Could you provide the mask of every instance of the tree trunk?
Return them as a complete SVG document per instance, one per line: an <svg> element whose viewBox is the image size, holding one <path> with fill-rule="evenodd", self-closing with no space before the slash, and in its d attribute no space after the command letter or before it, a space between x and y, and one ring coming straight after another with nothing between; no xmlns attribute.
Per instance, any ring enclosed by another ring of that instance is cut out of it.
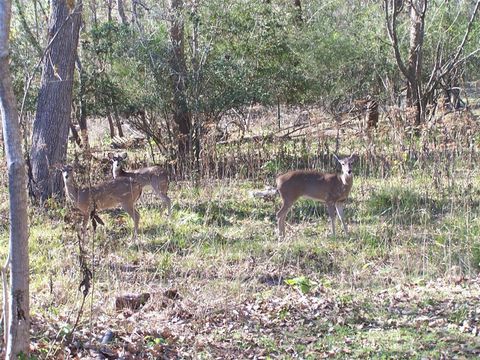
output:
<svg viewBox="0 0 480 360"><path fill-rule="evenodd" d="M117 129L119 138L120 137L124 137L124 133L122 127L121 121L117 111L118 110L114 109L114 116L115 122Z"/></svg>
<svg viewBox="0 0 480 360"><path fill-rule="evenodd" d="M9 219L10 225L9 230L10 234L9 249L11 281L10 286L8 323L3 325L8 327L8 337L6 359L28 358L30 342L29 331L30 327L29 306L29 270L28 247L28 226L25 163L21 148L21 134L16 100L14 96L9 65L9 47L8 43L10 26L11 4L9 0L0 0L0 103L9 181L8 187L9 191L10 207Z"/></svg>
<svg viewBox="0 0 480 360"><path fill-rule="evenodd" d="M131 9L132 14L131 19L132 24L139 24L138 19L137 7L137 3L136 0L132 0Z"/></svg>
<svg viewBox="0 0 480 360"><path fill-rule="evenodd" d="M31 150L32 172L36 186L36 191L42 201L48 198L54 193L62 193L62 182L60 174L50 174L50 168L53 164L64 161L66 157L68 131L71 114L73 79L81 19L82 3L78 2L75 9L70 9L66 0L52 0L49 31L49 42L50 46L47 50L42 73L41 86L38 98L36 118L33 125L32 146Z"/></svg>
<svg viewBox="0 0 480 360"><path fill-rule="evenodd" d="M170 0L171 21L170 28L170 43L171 41L170 54L171 82L173 93L173 117L175 122L178 126L179 131L178 148L179 157L184 160L190 151L191 135L191 115L188 109L186 89L186 63L184 51L184 25L182 16L183 4L183 0Z"/></svg>
<svg viewBox="0 0 480 360"><path fill-rule="evenodd" d="M90 0L89 5L91 14L92 24L96 27L98 22L97 11L97 5L96 0Z"/></svg>
<svg viewBox="0 0 480 360"><path fill-rule="evenodd" d="M424 116L423 112L421 88L422 64L422 50L424 38L424 19L427 2L427 0L413 0L409 6L410 24L410 39L409 54L407 68L407 105L415 109L415 124L418 125L421 123Z"/></svg>
<svg viewBox="0 0 480 360"><path fill-rule="evenodd" d="M117 7L118 13L120 20L123 25L128 25L128 21L126 16L125 13L123 0L117 0Z"/></svg>
<svg viewBox="0 0 480 360"><path fill-rule="evenodd" d="M80 58L77 56L76 62L79 75L80 88L79 95L80 109L80 113L78 119L79 126L80 128L81 140L83 144L84 154L87 158L90 157L90 150L88 134L87 113L87 109L85 97L86 90L85 89L86 75L81 62Z"/></svg>
<svg viewBox="0 0 480 360"><path fill-rule="evenodd" d="M69 127L72 134L72 137L76 144L80 147L82 143L82 142L79 135L77 130L73 122L70 122Z"/></svg>
<svg viewBox="0 0 480 360"><path fill-rule="evenodd" d="M403 2L395 0L392 2L389 0L384 0L384 5L387 29L394 52L397 65L407 82L407 106L415 108L415 122L417 125L421 123L425 116L425 110L426 104L423 98L421 77L422 73L422 50L424 38L424 26L428 0L410 0L408 9L410 18L410 40L407 64L404 63L401 55L399 42L397 34L397 17L400 13L403 7Z"/></svg>
<svg viewBox="0 0 480 360"><path fill-rule="evenodd" d="M115 130L113 120L110 112L109 114L108 112L107 117L107 118L109 125L110 139L113 139L115 136Z"/></svg>
<svg viewBox="0 0 480 360"><path fill-rule="evenodd" d="M107 20L108 22L112 22L112 6L113 0L109 0L106 2L107 6Z"/></svg>
<svg viewBox="0 0 480 360"><path fill-rule="evenodd" d="M297 23L299 25L303 23L302 8L301 4L301 0L294 0L294 6L296 14L295 15L295 20Z"/></svg>

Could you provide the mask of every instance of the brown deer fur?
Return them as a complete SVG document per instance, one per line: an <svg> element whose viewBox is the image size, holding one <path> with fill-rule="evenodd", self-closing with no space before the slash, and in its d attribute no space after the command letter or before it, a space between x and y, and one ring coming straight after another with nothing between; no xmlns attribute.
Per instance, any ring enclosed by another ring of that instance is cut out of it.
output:
<svg viewBox="0 0 480 360"><path fill-rule="evenodd" d="M342 160L338 160L342 167L342 174L324 173L315 171L301 170L290 171L277 177L276 183L278 191L282 198L283 202L281 209L277 212L278 228L279 234L282 238L285 234L285 222L286 216L293 205L301 196L326 203L328 212L332 225L332 233L335 237L335 217L338 213L341 222L346 233L347 233L347 226L344 221L343 210L344 203L347 199L353 184L353 180L352 165L356 158L356 154Z"/></svg>
<svg viewBox="0 0 480 360"><path fill-rule="evenodd" d="M79 188L75 180L72 166L66 165L61 168L64 180L66 196L83 215L83 228L85 231L91 212L95 210L99 211L120 206L130 215L134 222L134 228L133 239L137 237L140 216L138 212L135 208L135 204L142 192L142 186L137 182L128 178L122 178L109 181L87 188Z"/></svg>

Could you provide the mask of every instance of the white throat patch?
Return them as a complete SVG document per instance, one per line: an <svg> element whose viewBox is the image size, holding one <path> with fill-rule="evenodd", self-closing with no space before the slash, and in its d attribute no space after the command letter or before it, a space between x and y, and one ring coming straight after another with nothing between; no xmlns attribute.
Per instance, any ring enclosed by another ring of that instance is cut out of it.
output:
<svg viewBox="0 0 480 360"><path fill-rule="evenodd" d="M114 161L113 163L112 170L113 178L116 179L117 177L116 172L117 174L117 169L119 166L117 161Z"/></svg>
<svg viewBox="0 0 480 360"><path fill-rule="evenodd" d="M342 173L341 178L343 185L347 185L347 179L351 177L352 176L345 173Z"/></svg>

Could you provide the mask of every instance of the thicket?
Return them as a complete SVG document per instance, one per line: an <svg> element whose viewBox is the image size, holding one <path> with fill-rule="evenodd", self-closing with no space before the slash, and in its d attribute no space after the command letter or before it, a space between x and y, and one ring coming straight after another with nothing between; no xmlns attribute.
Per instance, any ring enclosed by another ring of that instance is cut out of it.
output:
<svg viewBox="0 0 480 360"><path fill-rule="evenodd" d="M317 1L301 2L301 10L291 1L270 1L236 0L230 1L210 0L201 2L186 1L182 14L176 14L184 20L187 75L187 104L192 115L193 135L199 147L202 136L213 128L219 128L225 116L233 110L238 114L245 114L246 108L252 104L271 105L283 104L312 105L336 110L347 107L352 101L369 95L379 100L383 108L400 102L404 87L387 35L382 1ZM168 24L171 15L163 2L146 1L136 8L136 16L126 25L117 19L117 8L92 1L89 6L84 6L84 24L81 35L78 62L83 70L75 85L74 107L77 118L83 104L88 119L111 116L128 121L147 134L167 160L175 158L175 138L178 132L172 119L172 95ZM35 111L35 101L40 75L35 67L45 46L48 14L48 1L29 3L16 0L14 8L13 67L17 97L23 99L26 79L33 78L26 100L26 113ZM469 1L430 1L427 13L423 51L423 81L427 81L439 53L447 55L455 51L465 33L472 7ZM463 53L468 59L452 76L456 86L479 78L479 26L476 20ZM403 11L400 15L399 39L402 53L408 53L408 15Z"/></svg>

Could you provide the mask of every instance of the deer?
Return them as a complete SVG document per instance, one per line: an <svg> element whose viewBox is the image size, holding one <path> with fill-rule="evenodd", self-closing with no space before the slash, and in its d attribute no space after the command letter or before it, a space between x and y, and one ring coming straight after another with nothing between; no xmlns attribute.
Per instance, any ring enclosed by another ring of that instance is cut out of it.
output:
<svg viewBox="0 0 480 360"><path fill-rule="evenodd" d="M160 166L153 166L141 168L133 171L124 171L124 164L128 154L126 152L120 155L118 154L108 153L108 157L112 163L112 173L114 179L121 178L129 178L133 179L143 187L147 186L151 186L156 194L162 201L166 207L168 212L169 217L171 214L171 200L167 194L169 183L167 172Z"/></svg>
<svg viewBox="0 0 480 360"><path fill-rule="evenodd" d="M129 178L121 178L104 182L88 188L79 188L75 180L73 167L70 165L64 165L56 168L62 171L66 196L81 213L83 217L82 229L85 233L89 218L93 210L102 210L114 208L120 205L130 216L134 223L134 230L132 240L136 240L138 233L138 228L140 217L139 213L135 207L136 202L139 198L142 192L142 186L137 182Z"/></svg>
<svg viewBox="0 0 480 360"><path fill-rule="evenodd" d="M326 173L310 170L294 170L278 176L276 180L276 190L281 196L283 203L276 215L279 235L282 239L285 235L285 220L288 213L292 206L300 197L304 197L322 202L326 204L328 213L331 223L333 237L335 237L335 220L337 213L345 232L348 235L347 225L344 218L344 204L352 188L353 180L352 166L358 157L355 153L350 156L342 159L340 159L334 154L335 159L340 163L342 170L341 174L333 173Z"/></svg>

